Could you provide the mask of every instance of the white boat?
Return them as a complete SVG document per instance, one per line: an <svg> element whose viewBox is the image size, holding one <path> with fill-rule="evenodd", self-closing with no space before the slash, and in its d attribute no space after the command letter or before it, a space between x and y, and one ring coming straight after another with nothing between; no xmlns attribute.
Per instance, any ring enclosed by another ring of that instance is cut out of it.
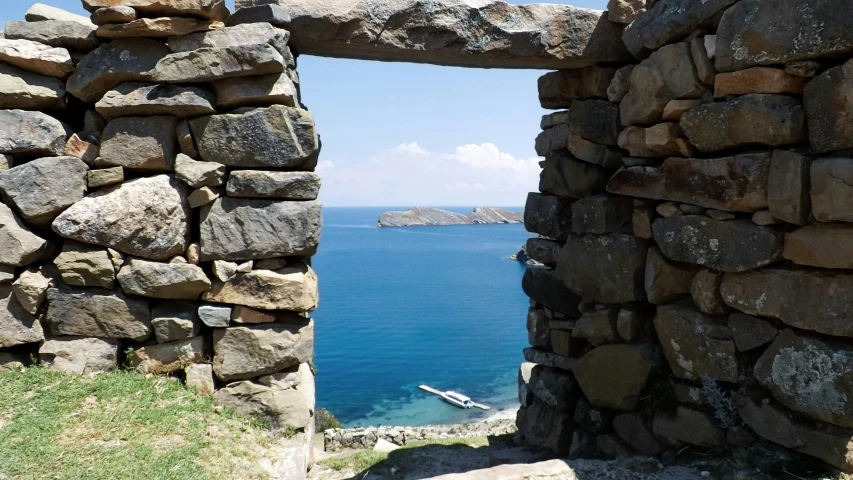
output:
<svg viewBox="0 0 853 480"><path fill-rule="evenodd" d="M437 390L425 385L420 385L419 388L423 390L441 397L442 398L449 403L455 406L466 409L475 408L479 408L485 410L491 410L488 406L476 403L470 398L457 392L451 391L444 392Z"/></svg>

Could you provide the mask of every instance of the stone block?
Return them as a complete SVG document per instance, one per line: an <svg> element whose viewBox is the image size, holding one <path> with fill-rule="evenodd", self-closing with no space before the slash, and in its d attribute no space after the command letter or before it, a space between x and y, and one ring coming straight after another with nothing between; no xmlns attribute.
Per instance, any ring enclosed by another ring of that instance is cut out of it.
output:
<svg viewBox="0 0 853 480"><path fill-rule="evenodd" d="M179 118L172 116L151 116L147 117L123 117L114 119L108 123L103 133L102 142L100 150L100 159L96 162L96 166L103 167L120 166L131 169L158 170L173 170L178 148L176 134L176 128Z"/></svg>
<svg viewBox="0 0 853 480"><path fill-rule="evenodd" d="M92 23L86 24L77 21L57 20L44 20L36 22L12 21L6 23L4 33L6 39L23 39L37 42L57 48L64 48L76 53L87 53L98 47L100 43L96 35L96 28Z"/></svg>
<svg viewBox="0 0 853 480"><path fill-rule="evenodd" d="M714 317L701 313L686 305L673 304L658 307L654 323L658 338L673 373L676 377L688 380L699 380L706 375L717 381L738 383L738 366L736 354L736 346L731 332L727 326L725 317Z"/></svg>
<svg viewBox="0 0 853 480"><path fill-rule="evenodd" d="M764 346L772 342L780 332L767 320L740 313L734 313L729 317L728 326L731 331L738 351L743 352L753 350Z"/></svg>
<svg viewBox="0 0 853 480"><path fill-rule="evenodd" d="M785 234L785 246L783 252L783 257L796 264L817 267L837 269L853 269L853 226L843 225L827 225L823 226L807 226Z"/></svg>
<svg viewBox="0 0 853 480"><path fill-rule="evenodd" d="M319 192L321 181L319 176L312 172L283 172L243 170L231 171L226 188L227 196L238 197L265 198L276 198L290 200L315 200Z"/></svg>
<svg viewBox="0 0 853 480"><path fill-rule="evenodd" d="M812 212L815 219L821 222L853 222L853 158L821 158L811 163L811 194Z"/></svg>
<svg viewBox="0 0 853 480"><path fill-rule="evenodd" d="M560 242L555 241L542 238L529 238L526 243L526 251L529 258L548 266L554 266L557 264L559 253L563 246Z"/></svg>
<svg viewBox="0 0 853 480"><path fill-rule="evenodd" d="M550 309L564 314L570 317L576 318L580 316L578 309L580 298L557 277L553 271L544 269L527 269L522 280L522 287L525 294L536 302Z"/></svg>
<svg viewBox="0 0 853 480"><path fill-rule="evenodd" d="M104 24L98 27L97 32L98 37L110 39L142 37L149 38L166 38L172 36L181 36L203 31L211 30L223 26L221 22L188 17L161 17L157 18L142 18L123 23Z"/></svg>
<svg viewBox="0 0 853 480"><path fill-rule="evenodd" d="M603 193L609 179L612 174L612 170L588 163L579 161L564 151L559 151L548 155L545 161L540 183L540 191L561 197L570 198L584 198L594 194Z"/></svg>
<svg viewBox="0 0 853 480"><path fill-rule="evenodd" d="M171 301L162 303L154 307L151 313L152 319L151 323L158 343L164 344L175 341L189 339L198 336L201 324L197 312L198 308L195 303L184 301Z"/></svg>
<svg viewBox="0 0 853 480"><path fill-rule="evenodd" d="M54 261L63 282L72 286L97 287L112 289L115 283L115 269L107 249L72 241L66 241L61 252Z"/></svg>
<svg viewBox="0 0 853 480"><path fill-rule="evenodd" d="M121 5L130 7L147 16L164 16L177 15L192 16L223 21L227 19L230 13L224 0L121 0ZM116 4L116 0L83 0L83 6L87 11L94 12L101 8L112 7Z"/></svg>
<svg viewBox="0 0 853 480"><path fill-rule="evenodd" d="M277 271L257 270L247 273L239 273L227 282L214 281L210 290L203 295L203 299L210 302L240 305L266 310L286 310L296 312L308 312L316 309L318 301L317 276L310 267L301 262L294 262L286 267Z"/></svg>
<svg viewBox="0 0 853 480"><path fill-rule="evenodd" d="M200 336L189 339L160 344L148 345L135 349L128 359L129 365L144 374L164 374L182 370L187 364L203 362L204 338Z"/></svg>
<svg viewBox="0 0 853 480"><path fill-rule="evenodd" d="M682 295L690 294L692 283L697 273L696 267L688 264L679 264L666 258L657 247L652 247L648 251L645 274L645 289L649 304L662 305L676 299Z"/></svg>
<svg viewBox="0 0 853 480"><path fill-rule="evenodd" d="M573 375L564 371L539 365L537 365L532 368L528 389L535 397L550 407L560 411L569 412L574 410L577 399L580 395L577 382L575 380Z"/></svg>
<svg viewBox="0 0 853 480"><path fill-rule="evenodd" d="M48 289L48 306L46 321L54 335L68 335L105 338L125 338L137 341L142 341L150 337L152 330L148 303L143 300L125 297L121 292L97 288L75 289L61 286Z"/></svg>
<svg viewBox="0 0 853 480"><path fill-rule="evenodd" d="M647 56L650 51L656 50L663 46L683 39L707 23L713 23L713 19L738 0L713 0L697 3L690 0L659 0L646 12L638 16L633 23L626 27L622 35L623 42L633 54L639 58Z"/></svg>
<svg viewBox="0 0 853 480"><path fill-rule="evenodd" d="M575 323L574 327L571 331L574 338L584 339L593 346L599 346L604 344L617 342L617 323L619 310L614 308L610 308L602 310L587 312L582 315Z"/></svg>
<svg viewBox="0 0 853 480"><path fill-rule="evenodd" d="M598 235L570 236L560 255L556 273L569 288L585 300L610 304L625 303L647 300L643 284L646 258L649 243L628 234L617 234Z"/></svg>
<svg viewBox="0 0 853 480"><path fill-rule="evenodd" d="M721 98L734 95L742 95L754 93L765 94L785 94L798 95L802 94L809 79L789 74L783 69L764 67L755 67L733 72L718 74L715 78L714 89L714 98Z"/></svg>
<svg viewBox="0 0 853 480"><path fill-rule="evenodd" d="M569 108L576 99L607 98L607 92L617 69L595 66L585 68L561 70L547 73L538 79L539 100L542 108L551 109Z"/></svg>
<svg viewBox="0 0 853 480"><path fill-rule="evenodd" d="M524 224L527 231L531 233L535 233L557 241L564 241L571 232L571 211L570 202L557 197L530 192L528 196L524 212Z"/></svg>
<svg viewBox="0 0 853 480"><path fill-rule="evenodd" d="M313 356L314 330L313 321L306 318L292 316L285 322L270 324L240 326L214 330L214 346L213 369L218 378L227 381L250 379L262 375L273 374L311 360Z"/></svg>
<svg viewBox="0 0 853 480"><path fill-rule="evenodd" d="M594 407L612 409L622 411L630 411L635 408L645 385L650 375L658 366L654 352L650 345L606 345L593 349L581 358L573 368L577 381L586 397Z"/></svg>
<svg viewBox="0 0 853 480"><path fill-rule="evenodd" d="M148 39L122 39L105 44L97 48L79 63L74 73L68 80L66 87L69 93L87 103L94 103L101 99L107 92L125 82L145 82L153 80L153 70L159 61L170 53L169 48L157 41Z"/></svg>
<svg viewBox="0 0 853 480"><path fill-rule="evenodd" d="M184 86L155 84L135 82L128 82L120 85L110 90L96 103L95 108L105 119L110 120L120 117L133 116L145 116L170 115L182 118L209 115L215 113L216 96L201 88Z"/></svg>
<svg viewBox="0 0 853 480"><path fill-rule="evenodd" d="M4 225L0 230L0 264L12 266L25 266L42 260L52 252L52 244L43 238L31 232L28 228L10 208L4 204L0 203L0 225Z"/></svg>
<svg viewBox="0 0 853 480"><path fill-rule="evenodd" d="M0 348L12 347L25 344L43 342L44 336L42 326L38 319L27 311L19 301L12 285L4 284L0 286Z"/></svg>
<svg viewBox="0 0 853 480"><path fill-rule="evenodd" d="M109 372L114 371L117 367L119 344L117 340L109 339L78 337L48 337L40 347L38 353L39 361L49 369L67 374L84 375Z"/></svg>
<svg viewBox="0 0 853 480"><path fill-rule="evenodd" d="M792 152L781 150L775 150L772 155L767 183L767 192L769 212L777 219L797 225L804 225L808 222L811 211L810 186L810 169L812 160L805 156Z"/></svg>
<svg viewBox="0 0 853 480"><path fill-rule="evenodd" d="M592 233L597 234L617 233L624 232L632 220L633 212L633 200L629 197L603 194L579 200L571 204L572 215L571 213L572 232L576 234Z"/></svg>
<svg viewBox="0 0 853 480"><path fill-rule="evenodd" d="M711 315L722 315L728 313L728 308L722 298L720 288L724 274L705 269L701 269L694 277L690 287L690 292L695 306L704 313Z"/></svg>
<svg viewBox="0 0 853 480"><path fill-rule="evenodd" d="M620 121L620 114L618 105L599 99L591 99L589 100L573 100L569 112L569 123L572 133L576 134L589 141L603 145L618 146L618 138L622 128Z"/></svg>
<svg viewBox="0 0 853 480"><path fill-rule="evenodd" d="M116 277L125 293L147 297L169 299L185 299L189 300L198 299L200 295L208 290L212 284L200 267L186 263L164 263L132 258L121 268Z"/></svg>
<svg viewBox="0 0 853 480"><path fill-rule="evenodd" d="M88 167L85 163L75 157L47 157L22 164L0 173L0 191L8 203L16 208L28 223L43 226L48 225L64 210L83 199L86 191L86 179Z"/></svg>
<svg viewBox="0 0 853 480"><path fill-rule="evenodd" d="M681 406L676 409L675 416L655 415L653 422L653 431L655 436L663 440L670 445L678 445L682 442L688 444L704 447L717 448L725 446L726 442L725 432L717 426L714 418L708 414Z"/></svg>

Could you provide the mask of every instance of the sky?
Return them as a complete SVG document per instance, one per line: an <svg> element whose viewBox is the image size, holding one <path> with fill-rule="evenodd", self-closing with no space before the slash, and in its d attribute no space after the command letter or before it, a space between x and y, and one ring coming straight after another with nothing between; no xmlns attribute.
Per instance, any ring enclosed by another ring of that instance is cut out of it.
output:
<svg viewBox="0 0 853 480"><path fill-rule="evenodd" d="M537 79L546 72L533 70L505 70L460 68L301 56L298 60L303 102L314 116L323 144L318 171L324 180L320 198L326 206L523 206L528 191L537 189L539 169L534 147L541 116L547 113L538 106ZM22 20L32 0L0 0L0 21ZM607 0L550 0L556 3L603 10ZM47 4L86 15L79 0L41 0ZM233 0L227 0L229 7L233 9ZM508 3L530 3L513 0Z"/></svg>

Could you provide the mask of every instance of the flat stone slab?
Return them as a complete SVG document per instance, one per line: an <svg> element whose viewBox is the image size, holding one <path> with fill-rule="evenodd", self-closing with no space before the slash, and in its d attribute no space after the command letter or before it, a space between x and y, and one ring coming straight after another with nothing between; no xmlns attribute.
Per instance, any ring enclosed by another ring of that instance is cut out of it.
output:
<svg viewBox="0 0 853 480"><path fill-rule="evenodd" d="M83 7L88 11L93 12L101 8L120 6L132 7L137 11L148 16L162 16L173 15L192 16L223 21L230 15L225 0L83 0Z"/></svg>
<svg viewBox="0 0 853 480"><path fill-rule="evenodd" d="M499 2L488 3L470 0L446 0L439 2L427 2L416 0L363 0L344 2L333 0L277 0L292 17L283 27L291 32L291 44L302 54L387 61L399 61L454 66L497 68L559 69L586 66L598 63L626 63L632 58L620 40L621 25L608 22L605 12L563 5L539 4L520 6ZM243 0L236 7L277 3L266 0Z"/></svg>

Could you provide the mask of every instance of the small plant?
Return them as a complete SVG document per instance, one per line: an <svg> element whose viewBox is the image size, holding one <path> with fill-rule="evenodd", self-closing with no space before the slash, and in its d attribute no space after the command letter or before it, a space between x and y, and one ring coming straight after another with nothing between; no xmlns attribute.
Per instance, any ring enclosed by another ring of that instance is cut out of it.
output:
<svg viewBox="0 0 853 480"><path fill-rule="evenodd" d="M324 408L320 408L315 411L316 428L317 432L323 432L329 429L337 429L342 428L341 424L331 412Z"/></svg>
<svg viewBox="0 0 853 480"><path fill-rule="evenodd" d="M730 397L726 396L726 393L713 378L706 374L701 377L702 385L702 394L708 405L712 407L714 411L714 416L719 423L720 427L726 429L739 426L741 422L737 413L736 408Z"/></svg>

